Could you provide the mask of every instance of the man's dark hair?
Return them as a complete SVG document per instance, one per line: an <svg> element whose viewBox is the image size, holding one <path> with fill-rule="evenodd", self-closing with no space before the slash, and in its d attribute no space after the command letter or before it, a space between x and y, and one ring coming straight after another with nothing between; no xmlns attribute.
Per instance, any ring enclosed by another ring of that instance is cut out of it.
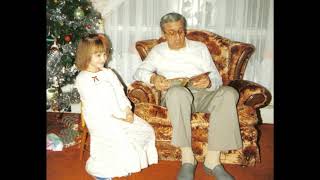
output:
<svg viewBox="0 0 320 180"><path fill-rule="evenodd" d="M164 32L164 27L163 27L165 23L172 22L176 22L180 20L182 20L184 27L185 32L186 30L187 23L185 17L178 13L172 12L170 13L169 13L163 16L160 21L160 26L162 31Z"/></svg>

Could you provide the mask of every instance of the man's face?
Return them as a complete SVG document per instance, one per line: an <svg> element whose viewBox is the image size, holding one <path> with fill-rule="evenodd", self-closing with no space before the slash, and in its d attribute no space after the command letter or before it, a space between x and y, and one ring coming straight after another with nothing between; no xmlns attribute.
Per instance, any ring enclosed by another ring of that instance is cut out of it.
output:
<svg viewBox="0 0 320 180"><path fill-rule="evenodd" d="M164 35L167 40L169 48L175 50L185 47L185 33L183 24L182 20L178 20L180 21L166 23L163 25Z"/></svg>

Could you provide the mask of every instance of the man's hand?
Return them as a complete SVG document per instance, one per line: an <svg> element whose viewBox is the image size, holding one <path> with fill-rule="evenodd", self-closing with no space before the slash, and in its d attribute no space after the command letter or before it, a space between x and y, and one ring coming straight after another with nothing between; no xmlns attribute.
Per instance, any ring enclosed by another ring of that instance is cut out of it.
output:
<svg viewBox="0 0 320 180"><path fill-rule="evenodd" d="M150 82L155 85L155 87L156 89L161 91L166 90L170 87L170 82L163 76L155 74L154 73L151 77Z"/></svg>
<svg viewBox="0 0 320 180"><path fill-rule="evenodd" d="M190 86L196 88L201 88L199 89L207 88L211 86L211 82L209 77L208 74L203 74L201 75L200 75L196 77L191 79L189 82L188 86Z"/></svg>

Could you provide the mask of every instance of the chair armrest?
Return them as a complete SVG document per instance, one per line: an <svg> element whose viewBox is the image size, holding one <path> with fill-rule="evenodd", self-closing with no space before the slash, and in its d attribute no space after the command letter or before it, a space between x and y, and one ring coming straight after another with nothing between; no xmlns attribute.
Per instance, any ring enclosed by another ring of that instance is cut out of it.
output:
<svg viewBox="0 0 320 180"><path fill-rule="evenodd" d="M140 56L142 61L146 58L147 55L153 47L159 43L160 42L156 39L151 39L147 40L141 41L136 42L136 48Z"/></svg>
<svg viewBox="0 0 320 180"><path fill-rule="evenodd" d="M244 105L252 107L256 109L261 108L268 105L270 102L272 97L270 92L264 87L263 86L253 82L245 80L232 80L228 85L237 89L240 95L239 101L238 104L240 105Z"/></svg>
<svg viewBox="0 0 320 180"><path fill-rule="evenodd" d="M135 104L142 103L149 103L158 105L160 100L160 92L158 91L153 87L152 87L141 81L135 81L135 82L131 84L128 88L128 92L127 95L130 100Z"/></svg>
<svg viewBox="0 0 320 180"><path fill-rule="evenodd" d="M231 75L230 79L235 80L242 80L247 66L248 61L251 56L255 51L255 47L251 44L244 43L240 42L233 41L229 48L230 48L231 57L231 61L230 59L232 65L230 68L229 72L235 72Z"/></svg>

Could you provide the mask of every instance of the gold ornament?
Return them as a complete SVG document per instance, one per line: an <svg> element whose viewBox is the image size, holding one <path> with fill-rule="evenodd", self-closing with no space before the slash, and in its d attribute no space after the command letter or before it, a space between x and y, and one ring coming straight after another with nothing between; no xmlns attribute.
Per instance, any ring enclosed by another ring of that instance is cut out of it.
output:
<svg viewBox="0 0 320 180"><path fill-rule="evenodd" d="M51 100L55 97L57 92L55 88L50 88L48 89L47 90L47 100Z"/></svg>
<svg viewBox="0 0 320 180"><path fill-rule="evenodd" d="M80 8L82 7L78 7L74 12L74 18L78 20L80 20L84 18L84 11Z"/></svg>

